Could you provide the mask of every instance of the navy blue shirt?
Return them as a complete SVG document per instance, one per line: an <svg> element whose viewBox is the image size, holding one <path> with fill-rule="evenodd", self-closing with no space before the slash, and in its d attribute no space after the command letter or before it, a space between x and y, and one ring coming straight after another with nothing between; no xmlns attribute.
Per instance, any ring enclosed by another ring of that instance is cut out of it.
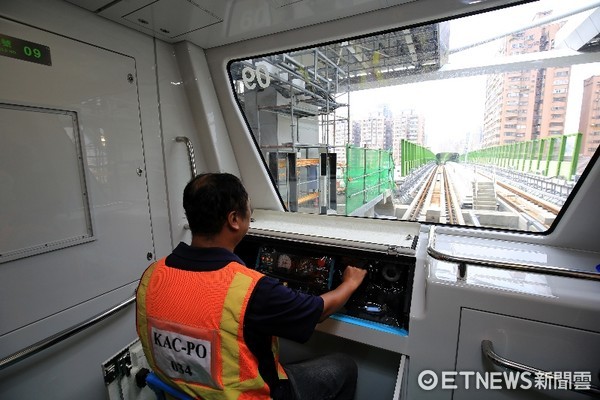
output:
<svg viewBox="0 0 600 400"><path fill-rule="evenodd" d="M245 323L243 329L245 341L249 348L259 361L259 372L263 378L273 390L278 381L271 345L272 335L303 343L308 340L312 334L323 312L323 301L321 297L305 294L291 289L281 284L278 280L265 276L259 280L249 300L245 316ZM191 247L182 241L166 259L165 264L170 267L191 271L213 271L224 267L231 262L236 262L245 265L238 256L223 248L205 248Z"/></svg>

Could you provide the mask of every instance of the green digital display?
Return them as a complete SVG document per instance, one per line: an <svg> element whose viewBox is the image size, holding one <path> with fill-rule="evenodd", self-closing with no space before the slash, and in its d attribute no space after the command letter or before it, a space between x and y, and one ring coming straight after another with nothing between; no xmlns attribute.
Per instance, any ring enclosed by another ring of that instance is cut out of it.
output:
<svg viewBox="0 0 600 400"><path fill-rule="evenodd" d="M51 61L50 48L44 45L16 38L6 35L0 33L0 56L3 56L17 59L36 63L51 66Z"/></svg>

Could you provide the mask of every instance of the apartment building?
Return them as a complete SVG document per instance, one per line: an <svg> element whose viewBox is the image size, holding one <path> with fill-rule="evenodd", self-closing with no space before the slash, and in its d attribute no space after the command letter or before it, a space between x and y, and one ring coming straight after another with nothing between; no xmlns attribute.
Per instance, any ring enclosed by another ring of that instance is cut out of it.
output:
<svg viewBox="0 0 600 400"><path fill-rule="evenodd" d="M489 76L486 85L486 97L482 143L483 147L519 142L565 134L564 128L570 78L570 67L549 67L530 70L514 71ZM559 22L532 28L506 36L500 52L504 56L509 57L527 53L548 51L553 48L555 35L562 26ZM539 13L533 20L541 18L550 13Z"/></svg>
<svg viewBox="0 0 600 400"><path fill-rule="evenodd" d="M394 158L395 162L399 162L401 149L400 145L402 138L418 144L424 145L425 134L424 133L425 121L424 116L411 109L393 113L387 106L383 106L381 110L368 116L369 117L353 121L353 130L361 140L359 142L361 147L391 150Z"/></svg>
<svg viewBox="0 0 600 400"><path fill-rule="evenodd" d="M581 154L585 156L592 156L600 144L600 75L594 75L584 81L584 87L582 99L582 104L580 118L579 132L582 133L582 137Z"/></svg>

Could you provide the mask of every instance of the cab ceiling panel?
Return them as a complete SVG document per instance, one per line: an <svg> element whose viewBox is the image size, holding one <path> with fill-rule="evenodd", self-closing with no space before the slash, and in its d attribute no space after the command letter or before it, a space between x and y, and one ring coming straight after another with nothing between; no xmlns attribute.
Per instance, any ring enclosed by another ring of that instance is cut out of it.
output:
<svg viewBox="0 0 600 400"><path fill-rule="evenodd" d="M185 0L159 0L123 16L124 19L147 29L148 27L156 33L167 36L173 39L177 38L184 34L205 28L211 25L223 22L223 20L197 4L193 2Z"/></svg>
<svg viewBox="0 0 600 400"><path fill-rule="evenodd" d="M69 2L91 11L96 12L96 11L106 7L115 1L111 0L67 0L67 2Z"/></svg>
<svg viewBox="0 0 600 400"><path fill-rule="evenodd" d="M235 0L120 0L113 1L101 0L67 0L106 18L165 41L173 43L185 40L204 48L209 48L342 18L412 2L417 0Z"/></svg>

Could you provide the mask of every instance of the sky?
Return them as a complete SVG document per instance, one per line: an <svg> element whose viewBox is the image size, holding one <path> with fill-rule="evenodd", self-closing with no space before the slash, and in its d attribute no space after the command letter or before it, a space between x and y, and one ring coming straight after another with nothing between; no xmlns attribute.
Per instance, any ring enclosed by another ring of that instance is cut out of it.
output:
<svg viewBox="0 0 600 400"><path fill-rule="evenodd" d="M414 109L425 115L425 132L429 137L428 144L434 152L445 150L444 145L465 137L470 131L472 135L480 130L483 122L485 94L485 75L432 81L351 92L350 103L351 119L366 118L370 112L375 112L386 104L396 113L404 109ZM600 4L599 0L545 0L491 13L472 16L450 22L450 50L463 47L485 39L498 36L506 32L511 32L529 24L536 12L552 9L554 14L566 12L566 8L574 9L593 4ZM600 74L600 62L572 67L565 132L569 133L578 131L579 113L583 88L583 80L591 76ZM498 42L491 42L450 56L449 65L486 59L497 52Z"/></svg>

